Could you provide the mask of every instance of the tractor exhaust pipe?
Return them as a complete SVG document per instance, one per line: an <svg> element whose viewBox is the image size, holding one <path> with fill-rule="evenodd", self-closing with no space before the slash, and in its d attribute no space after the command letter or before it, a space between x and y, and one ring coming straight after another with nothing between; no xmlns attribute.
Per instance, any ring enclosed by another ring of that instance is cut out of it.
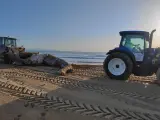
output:
<svg viewBox="0 0 160 120"><path fill-rule="evenodd" d="M149 48L153 47L152 46L153 33L157 30L155 29L153 30L152 31L150 35L149 42Z"/></svg>

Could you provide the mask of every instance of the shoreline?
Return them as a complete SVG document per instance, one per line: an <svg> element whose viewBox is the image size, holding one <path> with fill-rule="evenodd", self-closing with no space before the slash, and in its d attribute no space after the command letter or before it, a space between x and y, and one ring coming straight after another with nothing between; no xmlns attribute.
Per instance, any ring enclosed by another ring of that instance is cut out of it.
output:
<svg viewBox="0 0 160 120"><path fill-rule="evenodd" d="M91 68L94 67L92 68L99 67L103 67L103 65L97 65L85 64L71 64L73 68L81 68L86 69Z"/></svg>

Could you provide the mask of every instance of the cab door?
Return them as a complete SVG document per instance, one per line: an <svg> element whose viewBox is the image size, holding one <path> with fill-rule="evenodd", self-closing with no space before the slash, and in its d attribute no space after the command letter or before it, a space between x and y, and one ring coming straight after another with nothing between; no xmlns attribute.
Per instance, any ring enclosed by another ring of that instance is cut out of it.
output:
<svg viewBox="0 0 160 120"><path fill-rule="evenodd" d="M0 37L0 54L4 52L5 50L4 41L3 37Z"/></svg>
<svg viewBox="0 0 160 120"><path fill-rule="evenodd" d="M143 62L144 58L144 54L145 42L145 38L141 35L137 35L131 34L133 35L126 35L124 38L123 36L122 45L123 46L127 48L129 49L127 50L129 50L134 54L136 62Z"/></svg>

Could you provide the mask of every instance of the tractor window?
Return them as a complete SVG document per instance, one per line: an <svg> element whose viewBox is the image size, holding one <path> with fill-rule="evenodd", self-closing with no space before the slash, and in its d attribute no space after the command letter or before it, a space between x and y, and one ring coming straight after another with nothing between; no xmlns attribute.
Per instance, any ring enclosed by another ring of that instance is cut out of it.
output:
<svg viewBox="0 0 160 120"><path fill-rule="evenodd" d="M128 35L124 37L122 41L122 46L126 47L133 52L137 52L135 53L139 52L137 53L142 53L144 49L144 40L145 42L144 37L136 35Z"/></svg>
<svg viewBox="0 0 160 120"><path fill-rule="evenodd" d="M149 48L149 42L147 41L145 41L146 48Z"/></svg>
<svg viewBox="0 0 160 120"><path fill-rule="evenodd" d="M16 46L16 40L10 39L6 39L5 41L5 45L8 46Z"/></svg>
<svg viewBox="0 0 160 120"><path fill-rule="evenodd" d="M3 40L2 36L1 38L0 36L0 45L4 45Z"/></svg>

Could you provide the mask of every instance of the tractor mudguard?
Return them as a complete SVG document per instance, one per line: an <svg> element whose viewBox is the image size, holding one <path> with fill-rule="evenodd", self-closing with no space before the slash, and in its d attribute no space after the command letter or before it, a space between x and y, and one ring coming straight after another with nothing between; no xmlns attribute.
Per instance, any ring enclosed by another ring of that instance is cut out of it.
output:
<svg viewBox="0 0 160 120"><path fill-rule="evenodd" d="M115 52L124 53L128 55L131 59L134 65L136 65L136 62L134 54L126 48L124 47L119 47L115 48L106 53L106 55L107 55L111 54Z"/></svg>

